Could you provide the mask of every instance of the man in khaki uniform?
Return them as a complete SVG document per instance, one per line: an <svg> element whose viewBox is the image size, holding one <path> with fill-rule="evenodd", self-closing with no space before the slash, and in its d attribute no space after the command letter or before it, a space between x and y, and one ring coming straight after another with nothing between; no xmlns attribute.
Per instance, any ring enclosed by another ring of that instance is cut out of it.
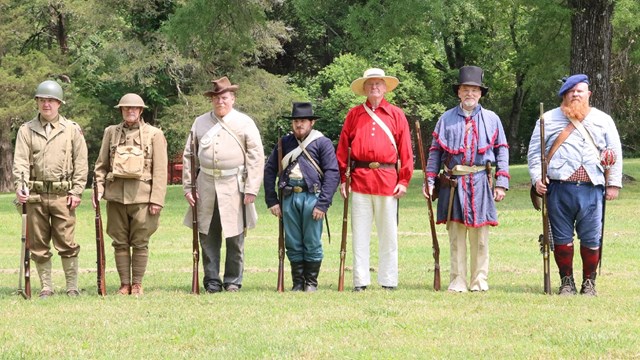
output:
<svg viewBox="0 0 640 360"><path fill-rule="evenodd" d="M148 247L150 236L158 229L160 212L163 208L167 185L167 169L168 165L167 144L162 130L145 123L141 115L146 106L140 96L131 93L123 96L116 108L120 109L124 121L117 125L108 126L105 130L99 155L95 165L95 178L99 200L103 195L107 202L107 232L113 241L116 265L121 285L117 294L127 295L143 295L142 281L146 270L148 258Z"/></svg>
<svg viewBox="0 0 640 360"><path fill-rule="evenodd" d="M82 131L78 124L68 120L58 113L59 107L64 104L62 87L55 81L47 80L38 85L35 96L39 111L38 116L21 126L18 131L14 156L13 177L18 203L27 203L28 229L31 246L31 256L35 263L41 283L40 299L53 295L54 291L51 275L51 241L61 257L66 280L66 293L70 296L79 296L77 281L79 245L74 241L75 223L75 209L80 205L82 193L86 185L88 169L87 160L87 148Z"/></svg>
<svg viewBox="0 0 640 360"><path fill-rule="evenodd" d="M234 292L239 290L242 284L244 248L244 230L255 226L257 218L254 201L262 183L264 162L264 153L259 131L251 118L233 108L237 86L231 84L227 77L212 81L214 88L203 94L211 99L214 110L197 117L190 131L196 138L197 147L195 164L191 164L191 136L188 138L183 161L183 188L187 200L192 207L194 202L191 192L195 182L197 187L198 209L198 228L203 257L204 281L205 290L210 293L222 291L223 286L227 291ZM222 233L226 240L226 254L224 282L219 275ZM187 226L192 227L192 215L190 207L183 223ZM191 179L191 169L193 165L200 171L196 179Z"/></svg>

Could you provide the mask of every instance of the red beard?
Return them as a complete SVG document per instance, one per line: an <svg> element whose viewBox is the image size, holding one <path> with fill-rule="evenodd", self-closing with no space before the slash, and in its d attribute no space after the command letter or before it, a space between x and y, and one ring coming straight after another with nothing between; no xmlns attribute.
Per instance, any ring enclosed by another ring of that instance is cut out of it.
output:
<svg viewBox="0 0 640 360"><path fill-rule="evenodd" d="M570 119L575 119L581 122L587 116L590 110L590 105L589 107L588 99L582 100L574 100L570 99L568 100L564 100L561 106L562 112Z"/></svg>

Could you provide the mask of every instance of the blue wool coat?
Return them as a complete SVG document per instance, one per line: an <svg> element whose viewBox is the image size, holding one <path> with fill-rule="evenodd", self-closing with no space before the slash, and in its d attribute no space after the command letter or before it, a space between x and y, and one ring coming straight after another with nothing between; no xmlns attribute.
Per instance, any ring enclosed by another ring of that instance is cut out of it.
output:
<svg viewBox="0 0 640 360"><path fill-rule="evenodd" d="M436 177L441 168L446 167L450 169L459 164L463 165L484 167L487 161L492 162L495 176L495 186L509 189L509 157L506 136L500 120L497 114L478 105L471 114L469 120L471 124L467 133L465 115L460 105L448 110L440 117L435 127L427 165L428 184L433 185ZM493 198L493 192L489 185L488 178L485 170L473 174L457 176L458 183L453 202L451 221L458 222L470 227L497 226L497 212ZM438 195L437 216L437 224L446 223L450 193L448 188L442 188Z"/></svg>

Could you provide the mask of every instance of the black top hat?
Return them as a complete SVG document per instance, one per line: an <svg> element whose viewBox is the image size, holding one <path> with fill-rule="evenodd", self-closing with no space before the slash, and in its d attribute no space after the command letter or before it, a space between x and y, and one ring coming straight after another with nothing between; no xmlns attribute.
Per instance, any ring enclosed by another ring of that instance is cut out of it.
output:
<svg viewBox="0 0 640 360"><path fill-rule="evenodd" d="M292 116L284 116L284 118L292 119L304 119L315 120L321 117L313 115L312 104L309 102L294 102L292 108Z"/></svg>
<svg viewBox="0 0 640 360"><path fill-rule="evenodd" d="M477 86L481 88L482 96L485 96L488 92L489 89L483 85L483 80L484 76L483 71L480 67L474 66L463 66L459 71L459 83L453 85L453 89L455 94L457 95L459 87L462 85L468 85Z"/></svg>

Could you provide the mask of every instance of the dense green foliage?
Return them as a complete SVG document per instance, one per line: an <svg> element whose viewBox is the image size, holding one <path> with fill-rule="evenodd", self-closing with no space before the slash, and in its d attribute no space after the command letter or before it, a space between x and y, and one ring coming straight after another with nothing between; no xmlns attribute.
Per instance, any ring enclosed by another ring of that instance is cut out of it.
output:
<svg viewBox="0 0 640 360"><path fill-rule="evenodd" d="M640 246L637 240L640 190L639 182L625 182L618 200L608 202L603 265L597 280L598 298L548 296L543 294L543 263L537 241L541 228L540 214L531 207L528 194L529 182L525 165L513 166L510 192L498 206L500 226L490 229L489 292L460 294L432 291L433 262L425 201L421 194L422 175L416 171L406 196L400 201L399 248L399 289L390 293L376 285L377 237L372 236L372 286L364 293L352 293L352 261L351 236L348 240L345 292L337 292L342 202L337 194L329 212L332 240L322 237L325 256L319 278L319 291L313 294L290 292L289 263L285 268L285 293L277 293L277 221L265 207L262 196L257 199L259 215L258 227L249 231L245 246L245 270L242 290L237 293L191 295L191 230L181 224L187 207L180 185L170 187L158 232L151 238L149 265L144 282L145 294L142 298L115 296L119 283L109 239L106 238L108 296L101 298L96 293L96 265L94 213L86 194L77 212L76 241L81 245L79 286L83 290L80 299L64 296L64 277L57 254L53 260L53 281L57 294L50 299L25 301L17 294L20 233L20 217L11 206L12 194L0 194L0 316L0 359L403 359L637 359L640 355L640 328L638 266ZM442 285L446 289L449 279L449 244L444 225L437 226L441 250ZM640 179L640 159L625 161L625 173ZM560 284L556 266L552 260L552 285L555 292ZM35 295L40 288L33 265L32 287ZM578 270L582 266L578 253L574 263Z"/></svg>
<svg viewBox="0 0 640 360"><path fill-rule="evenodd" d="M322 119L316 126L336 141L346 110L363 100L352 93L348 85L368 67L381 67L402 82L389 99L403 108L411 122L420 119L427 134L441 113L458 102L451 89L461 65L479 65L485 69L485 81L491 90L482 103L500 115L508 134L514 162L522 161L540 101L550 108L557 105L558 79L570 72L571 11L564 0L476 0L389 0L237 0L158 0L146 1L124 0L1 0L0 5L0 131L0 189L7 189L13 141L17 126L35 116L35 104L31 101L36 84L49 77L62 83L68 103L60 112L84 126L93 162L105 125L120 122L120 115L113 107L125 92L138 92L150 106L144 118L166 130L171 158L181 153L192 119L212 107L201 95L211 80L225 75L240 86L237 105L255 119L262 131L266 150L273 148L278 128L286 131L288 124L280 118L289 111L291 101L313 101ZM640 6L636 0L616 0L613 20L612 59L613 116L618 122L626 153L637 153L640 130L635 124L640 104L637 94L640 87L640 19Z"/></svg>

